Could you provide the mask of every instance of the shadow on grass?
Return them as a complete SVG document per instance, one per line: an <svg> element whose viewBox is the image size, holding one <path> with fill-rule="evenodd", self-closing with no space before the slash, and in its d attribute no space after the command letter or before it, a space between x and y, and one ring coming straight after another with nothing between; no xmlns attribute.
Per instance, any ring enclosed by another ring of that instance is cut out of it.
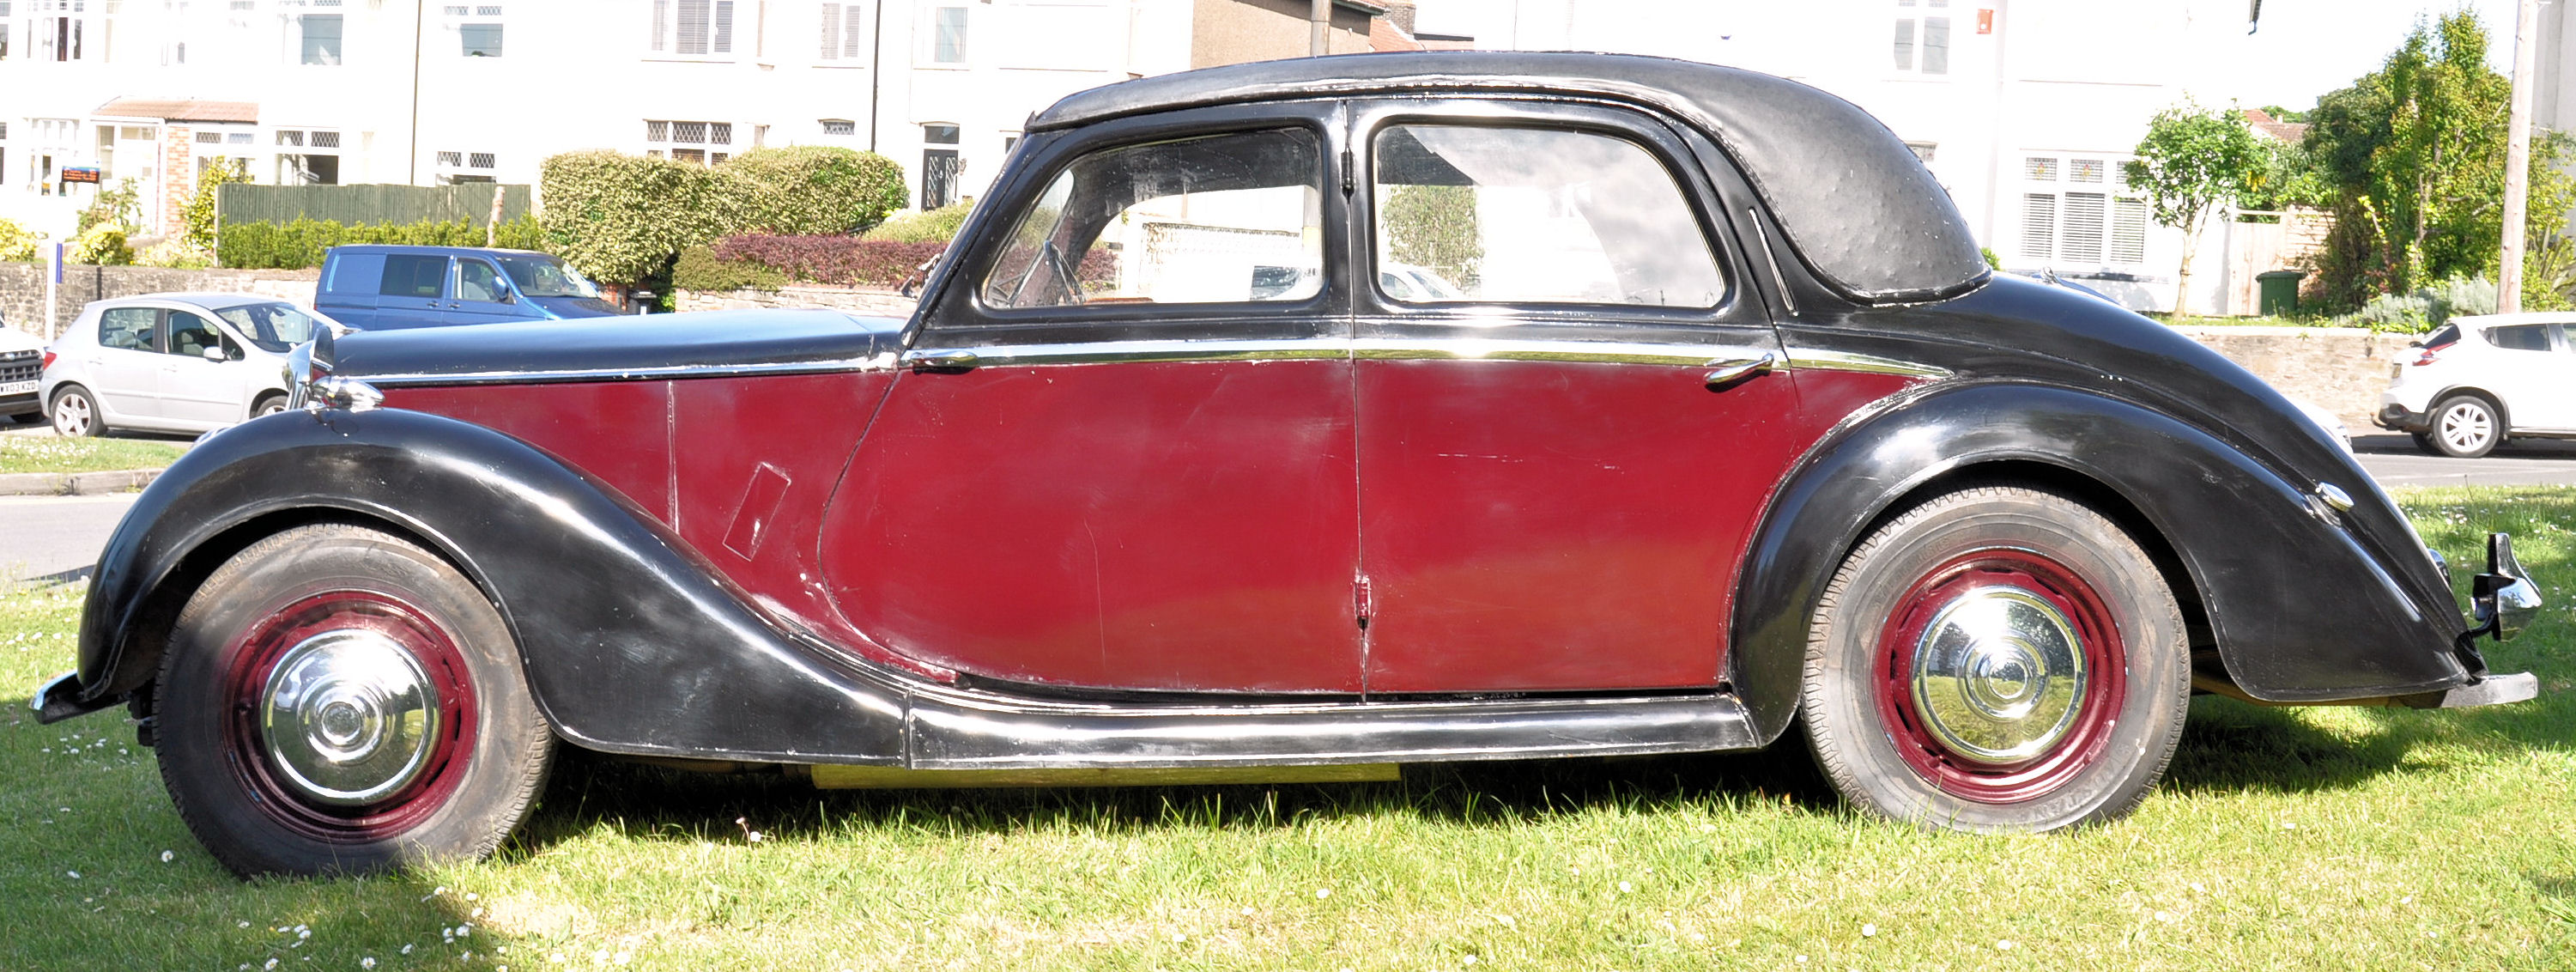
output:
<svg viewBox="0 0 2576 972"><path fill-rule="evenodd" d="M777 774L712 775L622 761L577 750L566 751L538 811L516 838L529 851L603 826L634 839L745 840L752 829L774 838L804 839L849 826L892 826L962 834L1002 833L1061 825L1125 831L1177 827L1277 827L1302 821L1395 814L1471 826L1500 825L1607 809L1653 812L1712 804L1734 806L1779 802L1803 814L1836 814L1837 799L1809 759L1802 739L1788 738L1762 752L1407 765L1400 781L1383 783L962 789L818 790L800 778Z"/></svg>

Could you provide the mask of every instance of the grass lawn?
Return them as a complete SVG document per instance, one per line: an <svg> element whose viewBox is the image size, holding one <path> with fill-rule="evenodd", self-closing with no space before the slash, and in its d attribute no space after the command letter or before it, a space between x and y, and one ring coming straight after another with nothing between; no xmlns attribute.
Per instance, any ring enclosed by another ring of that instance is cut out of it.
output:
<svg viewBox="0 0 2576 972"><path fill-rule="evenodd" d="M104 438L70 438L40 435L0 435L0 473L65 473L163 468L170 464L186 451L183 446L167 442Z"/></svg>
<svg viewBox="0 0 2576 972"><path fill-rule="evenodd" d="M2483 529L2509 529L2552 603L2524 638L2489 650L2499 670L2540 672L2542 700L2497 710L2268 709L2203 697L2161 790L2131 819L2077 834L1999 838L1930 834L1850 815L1825 792L1800 753L1409 768L1403 782L1365 785L825 794L785 781L697 776L585 760L559 771L534 821L499 861L372 880L236 882L195 844L169 806L149 755L109 713L42 728L23 709L36 683L70 666L78 587L0 593L0 898L8 901L0 968L389 969L1476 969L1969 969L2576 968L2576 589L2576 490L2453 489L2405 495L2427 537L2458 565L2480 564Z"/></svg>

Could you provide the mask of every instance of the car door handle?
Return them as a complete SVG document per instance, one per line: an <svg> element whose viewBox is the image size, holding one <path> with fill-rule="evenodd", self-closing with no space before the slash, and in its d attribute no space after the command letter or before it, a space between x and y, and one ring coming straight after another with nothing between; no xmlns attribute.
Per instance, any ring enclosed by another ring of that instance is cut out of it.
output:
<svg viewBox="0 0 2576 972"><path fill-rule="evenodd" d="M1779 362L1779 353L1766 350L1756 357L1749 359L1720 359L1707 362L1714 369L1705 375L1705 386L1712 391L1721 391L1750 379L1771 372Z"/></svg>
<svg viewBox="0 0 2576 972"><path fill-rule="evenodd" d="M963 370L975 367L980 359L974 351L962 350L906 351L902 358L903 364L915 370Z"/></svg>

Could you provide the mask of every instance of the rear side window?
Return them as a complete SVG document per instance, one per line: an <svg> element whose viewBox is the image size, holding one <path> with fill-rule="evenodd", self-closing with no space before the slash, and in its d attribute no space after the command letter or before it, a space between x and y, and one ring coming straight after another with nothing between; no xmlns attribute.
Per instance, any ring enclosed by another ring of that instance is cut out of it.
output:
<svg viewBox="0 0 2576 972"><path fill-rule="evenodd" d="M114 308L103 311L99 326L99 344L104 347L143 351L155 351L153 333L158 312L150 308Z"/></svg>
<svg viewBox="0 0 2576 972"><path fill-rule="evenodd" d="M387 255L378 293L387 296L429 298L434 299L441 296L443 279L447 268L447 258L443 256Z"/></svg>
<svg viewBox="0 0 2576 972"><path fill-rule="evenodd" d="M327 264L328 274L321 289L327 295L371 295L377 292L383 277L385 257L381 254L339 254L331 256Z"/></svg>
<svg viewBox="0 0 2576 972"><path fill-rule="evenodd" d="M1587 131L1452 125L1396 125L1380 131L1373 140L1375 253L1380 287L1393 299L1411 302L1468 301L1621 304L1706 308L1719 304L1726 288L1717 261L1679 184L1647 148L1625 139Z"/></svg>
<svg viewBox="0 0 2576 972"><path fill-rule="evenodd" d="M2485 332L2488 342L2500 348L2531 351L2550 351L2550 344L2546 328L2541 325L2515 325L2492 328Z"/></svg>

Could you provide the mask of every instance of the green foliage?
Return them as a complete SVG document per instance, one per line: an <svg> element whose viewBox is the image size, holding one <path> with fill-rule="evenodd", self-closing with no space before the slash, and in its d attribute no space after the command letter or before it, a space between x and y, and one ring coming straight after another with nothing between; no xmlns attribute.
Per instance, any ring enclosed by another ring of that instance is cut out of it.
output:
<svg viewBox="0 0 2576 972"><path fill-rule="evenodd" d="M2303 145L2258 138L2256 164L2248 171L2245 190L2236 199L2243 209L2276 211L2299 207L2323 207L2330 195Z"/></svg>
<svg viewBox="0 0 2576 972"><path fill-rule="evenodd" d="M1980 253L1982 258L1991 270L1998 270L2002 269L2000 259L1997 253L1990 248L1980 247Z"/></svg>
<svg viewBox="0 0 2576 972"><path fill-rule="evenodd" d="M681 251L672 272L672 287L703 291L754 289L775 291L788 284L787 274L752 261L732 261L719 258L710 246L693 246Z"/></svg>
<svg viewBox="0 0 2576 972"><path fill-rule="evenodd" d="M1477 278L1483 253L1481 232L1476 207L1475 186L1399 185L1386 192L1383 221L1390 254L1395 262L1421 266L1464 288Z"/></svg>
<svg viewBox="0 0 2576 972"><path fill-rule="evenodd" d="M35 260L37 255L35 235L17 222L0 218L0 262L21 262Z"/></svg>
<svg viewBox="0 0 2576 972"><path fill-rule="evenodd" d="M132 229L140 225L140 193L134 178L120 179L115 189L102 188L98 191L92 204L77 215L76 233L84 233L97 225L105 223Z"/></svg>
<svg viewBox="0 0 2576 972"><path fill-rule="evenodd" d="M138 266L190 269L201 269L216 266L213 253L192 246L182 239L169 238L147 247L138 253L134 262Z"/></svg>
<svg viewBox="0 0 2576 972"><path fill-rule="evenodd" d="M191 245L208 250L216 249L217 195L219 187L225 184L251 182L246 160L232 159L222 156L215 156L205 160L199 175L196 191L181 210L182 238Z"/></svg>
<svg viewBox="0 0 2576 972"><path fill-rule="evenodd" d="M224 267L257 269L303 269L319 266L326 251L335 245L374 244L485 247L486 227L475 221L422 221L406 224L343 224L334 221L299 219L289 223L252 222L227 224L222 228L216 253ZM547 238L536 217L525 215L495 227L492 244L503 249L544 249Z"/></svg>
<svg viewBox="0 0 2576 972"><path fill-rule="evenodd" d="M931 210L906 213L887 220L863 234L864 239L906 243L947 242L954 239L972 208L972 202L962 202Z"/></svg>
<svg viewBox="0 0 2576 972"><path fill-rule="evenodd" d="M2531 149L2532 178L2526 197L2525 248L2521 299L2525 311L2552 311L2576 308L2576 234L2569 233L2569 217L2576 214L2576 178L2569 178L2560 165L2576 153L2576 138L2564 132L2534 131Z"/></svg>
<svg viewBox="0 0 2576 972"><path fill-rule="evenodd" d="M882 156L839 147L797 146L757 149L727 161L716 170L736 183L744 209L735 231L761 231L792 235L843 234L861 231L881 223L887 212L902 207L906 195L902 167Z"/></svg>
<svg viewBox="0 0 2576 972"><path fill-rule="evenodd" d="M113 222L94 224L79 234L67 245L64 258L66 262L88 265L127 265L133 262L134 252L128 243L124 228Z"/></svg>
<svg viewBox="0 0 2576 972"><path fill-rule="evenodd" d="M2430 281L2494 271L2499 255L2510 80L2485 65L2489 34L2473 12L2462 10L2416 28L2379 70L2321 98L2305 143L2338 220L2319 259L2315 296L2330 307L2357 308L2374 295L2407 293ZM2567 175L2548 162L2564 151L2562 138L2534 139L2529 224L2534 242L2525 274L2541 290L2564 290L2569 256L2556 248L2570 204Z"/></svg>
<svg viewBox="0 0 2576 972"><path fill-rule="evenodd" d="M2464 277L2445 280L2406 294L2384 294L2372 296L2359 310L2332 320L2333 325L2360 327L2387 333L2422 333L2441 326L2453 317L2496 313L2499 306L2497 284L2483 277Z"/></svg>
<svg viewBox="0 0 2576 972"><path fill-rule="evenodd" d="M549 249L594 281L624 285L665 280L678 253L687 247L707 244L738 227L744 218L731 177L716 170L675 160L629 156L609 151L586 151L552 155L541 164L540 195L544 202L541 218Z"/></svg>
<svg viewBox="0 0 2576 972"><path fill-rule="evenodd" d="M2157 223L2194 234L2202 221L2224 202L2246 192L2266 162L2262 149L2238 112L2204 109L2188 99L2182 104L2167 108L2151 119L2149 131L2135 149L2137 160L2125 164L2127 183L2147 197Z"/></svg>

